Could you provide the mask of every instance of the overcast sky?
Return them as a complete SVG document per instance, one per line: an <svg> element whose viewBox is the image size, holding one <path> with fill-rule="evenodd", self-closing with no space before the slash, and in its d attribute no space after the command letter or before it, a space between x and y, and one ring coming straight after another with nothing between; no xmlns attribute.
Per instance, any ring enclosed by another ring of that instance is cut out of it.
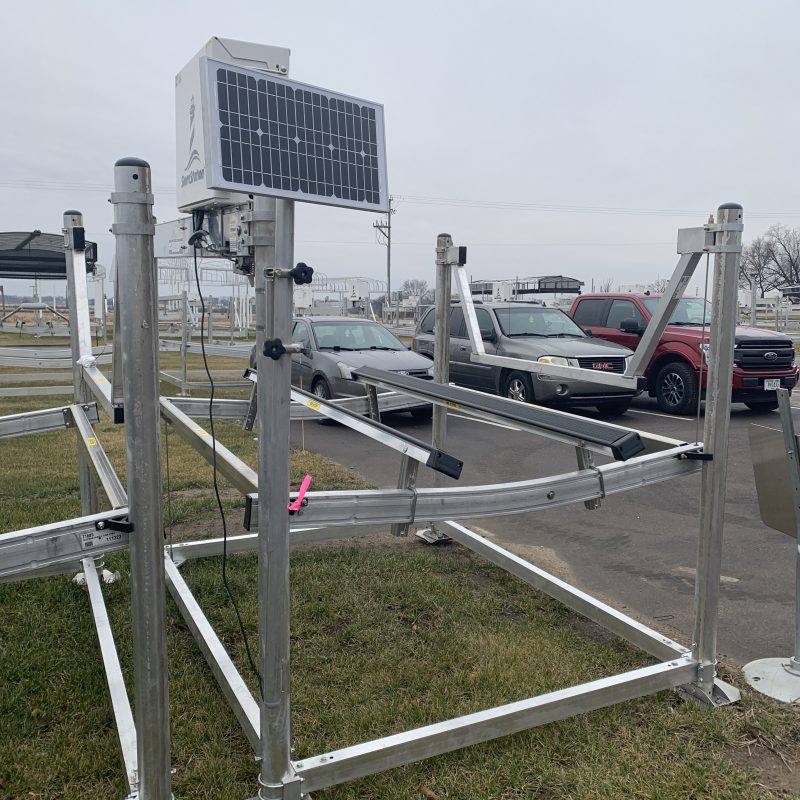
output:
<svg viewBox="0 0 800 800"><path fill-rule="evenodd" d="M291 48L291 78L385 104L390 193L397 197L393 228L393 286L411 276L433 282L435 236L444 230L469 248L469 269L474 278L556 274L623 283L646 282L673 271L676 227L698 225L724 201L744 204L746 241L774 222L800 226L800 201L796 197L800 83L797 49L800 4L787 0L658 3L584 0L475 3L404 0L394 3L307 0L303 2L149 2L34 2L4 4L0 144L0 230L59 230L64 209L82 209L89 237L98 240L101 262L112 263L110 191L114 161L127 154L142 157L152 164L158 221L175 218L174 76L213 34ZM385 277L385 248L375 243L373 214L300 204L297 211L296 256L327 274ZM5 281L7 291L26 289L24 282Z"/></svg>

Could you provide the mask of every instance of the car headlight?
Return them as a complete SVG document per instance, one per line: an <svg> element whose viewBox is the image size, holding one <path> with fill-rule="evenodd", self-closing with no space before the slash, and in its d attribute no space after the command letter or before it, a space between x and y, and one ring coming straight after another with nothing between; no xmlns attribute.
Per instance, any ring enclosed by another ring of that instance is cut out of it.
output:
<svg viewBox="0 0 800 800"><path fill-rule="evenodd" d="M340 370L340 373L343 378L350 380L352 380L352 371L350 367L343 362L337 362L337 365Z"/></svg>
<svg viewBox="0 0 800 800"><path fill-rule="evenodd" d="M710 366L711 362L710 361L710 343L701 343L700 348L702 354L707 364Z"/></svg>
<svg viewBox="0 0 800 800"><path fill-rule="evenodd" d="M536 360L540 363L562 366L569 366L569 362L567 358L560 356L543 355L545 356L541 356Z"/></svg>
<svg viewBox="0 0 800 800"><path fill-rule="evenodd" d="M434 366L432 366L427 370L427 374L432 378L434 377Z"/></svg>

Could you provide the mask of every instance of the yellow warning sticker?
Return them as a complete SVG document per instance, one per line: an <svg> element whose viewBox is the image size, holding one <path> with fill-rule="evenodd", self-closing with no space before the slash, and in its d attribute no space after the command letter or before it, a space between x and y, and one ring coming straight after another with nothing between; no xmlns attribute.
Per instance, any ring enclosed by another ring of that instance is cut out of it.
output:
<svg viewBox="0 0 800 800"><path fill-rule="evenodd" d="M460 405L454 402L445 400L443 403L446 406L453 409L458 410L460 409Z"/></svg>
<svg viewBox="0 0 800 800"><path fill-rule="evenodd" d="M197 426L194 430L194 432L200 436L209 436L208 432L203 429L204 428Z"/></svg>
<svg viewBox="0 0 800 800"><path fill-rule="evenodd" d="M310 400L307 402L307 406L311 409L317 411L319 411L321 407L320 403L314 400Z"/></svg>
<svg viewBox="0 0 800 800"><path fill-rule="evenodd" d="M94 437L88 437L86 441L87 445L90 446L96 446L97 444L97 439Z"/></svg>

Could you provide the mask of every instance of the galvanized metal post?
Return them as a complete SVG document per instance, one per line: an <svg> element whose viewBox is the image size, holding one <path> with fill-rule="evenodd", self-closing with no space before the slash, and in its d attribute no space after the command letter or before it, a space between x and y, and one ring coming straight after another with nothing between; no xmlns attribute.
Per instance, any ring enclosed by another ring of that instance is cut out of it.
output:
<svg viewBox="0 0 800 800"><path fill-rule="evenodd" d="M139 777L139 800L168 800L171 796L169 708L167 668L161 467L160 457L157 286L157 276L153 250L154 227L150 168L146 161L126 157L115 164L115 190L112 196L118 270L115 313L119 314L123 358L127 483L130 521L134 528L130 550L136 728Z"/></svg>
<svg viewBox="0 0 800 800"><path fill-rule="evenodd" d="M68 210L63 214L63 231L65 238L65 246L70 339L73 368L74 401L78 404L92 401L91 391L83 382L81 360L92 356L91 324L89 310L88 285L86 275L85 242L83 217L80 211ZM82 447L77 444L82 516L97 513L99 505L96 481Z"/></svg>
<svg viewBox="0 0 800 800"><path fill-rule="evenodd" d="M751 275L749 278L751 286L751 299L750 322L751 326L756 327L757 325L757 283L755 275Z"/></svg>
<svg viewBox="0 0 800 800"><path fill-rule="evenodd" d="M187 290L182 290L181 306L182 322L181 355L182 373L181 396L187 396L188 392L188 356L189 334L189 316L188 299Z"/></svg>
<svg viewBox="0 0 800 800"><path fill-rule="evenodd" d="M702 476L700 525L694 610L693 657L699 662L697 680L688 691L695 697L709 704L719 705L739 700L739 691L716 678L716 653L721 563L724 520L734 341L743 213L741 205L731 203L718 207L717 225L722 227L712 235L715 255L712 296L713 300L710 335L710 364L707 384L703 440L705 453L713 459L704 462Z"/></svg>
<svg viewBox="0 0 800 800"><path fill-rule="evenodd" d="M449 383L450 325L451 268L446 259L447 248L454 244L450 234L441 234L437 237L436 256L436 302L434 356L434 382L444 384ZM436 404L433 410L432 440L435 447L443 450L446 444L447 410L444 406Z"/></svg>
<svg viewBox="0 0 800 800"><path fill-rule="evenodd" d="M257 353L258 376L259 448L258 468L259 507L259 623L262 696L260 705L261 765L259 796L263 800L300 797L300 781L292 771L290 751L290 599L288 494L289 490L289 448L291 372L291 357L287 352L277 358L265 356L263 346ZM294 259L294 201L254 198L252 231L255 248L255 270L259 283L264 289L264 311L266 315L265 338L290 344L291 334L293 285L288 273ZM275 221L270 223L273 208ZM275 244L270 248L271 236Z"/></svg>
<svg viewBox="0 0 800 800"><path fill-rule="evenodd" d="M453 239L448 233L438 234L436 249L435 328L434 351L434 382L447 385L449 378L450 332L451 268L447 261L447 249L453 245ZM445 406L434 403L432 423L432 444L437 449L444 450L446 445L447 431L447 410ZM452 538L439 529L435 524L431 523L427 528L417 531L417 537L430 544L447 543ZM445 483L440 472L434 472L434 485L439 488ZM415 482L416 474L408 475L401 468L401 480L410 478ZM392 532L402 533L406 528L393 526ZM412 483L408 488L414 488Z"/></svg>

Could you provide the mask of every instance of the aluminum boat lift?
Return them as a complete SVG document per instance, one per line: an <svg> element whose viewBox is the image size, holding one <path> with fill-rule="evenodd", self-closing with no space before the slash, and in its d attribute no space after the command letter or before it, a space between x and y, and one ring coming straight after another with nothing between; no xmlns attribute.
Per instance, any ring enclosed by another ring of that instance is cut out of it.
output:
<svg viewBox="0 0 800 800"><path fill-rule="evenodd" d="M285 480L268 495L264 479L193 420L210 414L208 400L158 397L155 289L151 228L147 223L150 174L144 162L124 160L116 166L115 214L120 286L120 330L114 346L118 362L110 383L92 362L85 275L80 252L71 248L75 330L75 402L63 407L0 418L0 438L72 427L77 432L84 512L80 518L0 535L0 580L14 580L82 570L86 578L132 798L167 800L160 787L170 783L163 592L169 589L257 755L289 737L288 724L268 698L260 702L251 693L179 572L187 559L221 555L223 540L210 539L181 543L164 552L158 453L159 415L208 462L216 451L217 468L246 498L252 534L227 539L228 554L259 551L264 579L264 549L288 551L298 544L380 531L403 535L410 525L438 523L453 539L652 655L658 664L300 760L286 755L278 782L260 781L260 798L301 798L328 786L641 695L676 687L713 707L735 700L739 694L716 678L716 633L730 380L731 303L735 303L741 208L721 206L718 223L702 227L703 252L715 252L712 348L704 443L684 442L455 387L369 369L356 371L360 380L392 390L381 402L405 395L480 418L502 421L528 433L556 439L576 449L579 467L570 473L497 485L417 489L414 482L419 464L457 477L461 464L443 448L398 433L335 402L326 402L290 387L287 375L260 386L259 426L262 454L275 464L274 449L265 432L284 438L282 459L288 452L288 421L318 415L336 419L401 454L400 485L394 489L307 493L307 505L289 518ZM483 516L524 513L569 504L596 504L610 494L699 472L703 482L693 648L686 648L470 530L462 521ZM103 554L131 549L136 715L132 713L105 608L98 570ZM280 579L267 581L261 606L260 653L266 682L281 673L289 650L272 645L276 636L289 643L288 562L282 559ZM93 429L101 410L126 423L128 494L115 473ZM290 340L291 278L272 270L272 307L261 310L272 321L274 335ZM243 418L248 402L219 400L212 409L219 418ZM65 221L67 241L83 219L73 213ZM682 286L686 262L682 257L672 284ZM262 371L280 362L260 353ZM612 460L593 465L593 453ZM275 235L289 241L291 228ZM288 704L290 693L281 689L281 701ZM143 191L133 191L134 172ZM107 498L101 511L98 488Z"/></svg>
<svg viewBox="0 0 800 800"><path fill-rule="evenodd" d="M422 442L292 389L290 382L292 283L310 280L308 268L294 265L294 200L288 191L274 197L220 192L225 181L215 183L208 210L236 206L238 258L253 277L257 302L258 471L249 467L194 420L218 412L228 418L250 405L159 397L157 306L152 183L149 165L140 159L125 158L115 164L113 204L118 280L111 382L102 375L92 354L82 216L71 210L63 217L70 295L75 398L67 406L0 418L0 436L19 436L67 427L76 430L81 484L81 517L0 536L0 580L17 580L83 569L99 639L131 800L172 799L165 613L166 590L172 594L259 761L258 800L299 800L327 787L660 690L675 688L713 708L736 700L739 692L716 678L716 646L735 313L743 213L738 204L721 205L715 222L678 232L679 262L668 288L624 376L513 359L514 368L635 388L671 312L703 254L714 254L710 358L703 442L684 442L447 386L447 313L452 275L464 304L475 361L503 365L504 358L484 353L464 267L466 252L444 234L436 242L438 318L434 383L363 369L356 372L366 384L392 388L388 403L405 394L434 403L433 443ZM656 664L328 752L295 759L291 746L290 613L290 550L298 544L380 530L402 536L411 524L440 524L451 538L654 656ZM468 529L461 521L583 503L592 509L608 494L698 473L702 481L693 642L690 650ZM228 553L258 552L260 698L255 698L179 572L186 559L221 555L225 543L217 539L184 543L164 551L159 438L161 418L247 498L252 534L227 539ZM577 468L569 473L494 485L416 488L418 465L456 475L461 462L446 449L446 413L453 408L480 418L502 419L527 433L555 438L576 449ZM287 513L290 421L312 413L334 418L401 454L397 489L306 493L304 507L293 494L294 515ZM130 549L135 714L128 697L105 606L99 570L104 553ZM218 69L219 81L273 78L288 71L288 51L214 38L198 56L201 68ZM93 427L101 410L125 426L127 493L106 455ZM202 170L194 166L185 193L193 193L194 248L208 235L202 228ZM183 83L187 106L177 118L186 142L195 142L195 94ZM595 465L595 453L613 460Z"/></svg>

